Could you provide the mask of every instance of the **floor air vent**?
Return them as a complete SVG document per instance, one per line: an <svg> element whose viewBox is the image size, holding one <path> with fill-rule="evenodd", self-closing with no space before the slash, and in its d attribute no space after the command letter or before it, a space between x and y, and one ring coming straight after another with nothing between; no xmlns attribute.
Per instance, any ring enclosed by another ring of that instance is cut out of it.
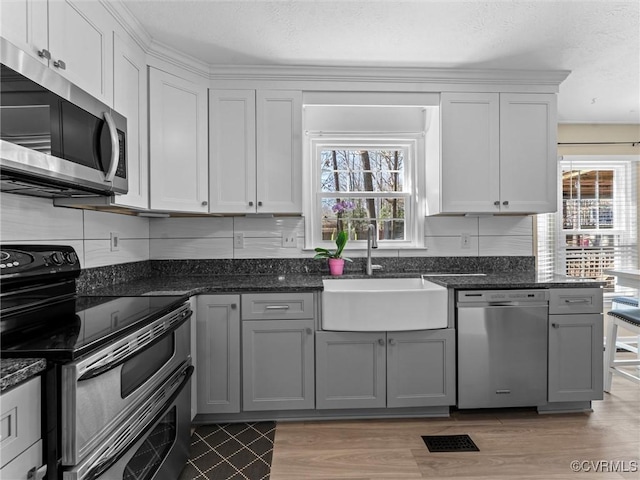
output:
<svg viewBox="0 0 640 480"><path fill-rule="evenodd" d="M476 451L480 450L468 435L464 434L465 435L421 436L424 442L430 452L453 452Z"/></svg>

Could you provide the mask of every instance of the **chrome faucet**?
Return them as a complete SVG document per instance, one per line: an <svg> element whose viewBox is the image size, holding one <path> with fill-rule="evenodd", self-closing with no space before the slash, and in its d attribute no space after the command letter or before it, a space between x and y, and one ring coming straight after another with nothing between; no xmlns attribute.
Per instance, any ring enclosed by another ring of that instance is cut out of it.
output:
<svg viewBox="0 0 640 480"><path fill-rule="evenodd" d="M366 274L370 276L372 275L374 270L381 270L383 267L380 265L372 265L372 249L378 249L377 238L377 229L375 224L369 224L367 234L367 253Z"/></svg>

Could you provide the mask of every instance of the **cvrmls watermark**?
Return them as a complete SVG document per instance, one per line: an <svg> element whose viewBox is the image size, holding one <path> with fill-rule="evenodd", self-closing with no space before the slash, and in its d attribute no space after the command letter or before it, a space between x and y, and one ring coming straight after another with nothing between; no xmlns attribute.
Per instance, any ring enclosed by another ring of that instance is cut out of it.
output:
<svg viewBox="0 0 640 480"><path fill-rule="evenodd" d="M639 471L640 462L637 460L632 460L628 461L624 460L574 460L570 462L570 467L573 472L584 472L607 473L634 473Z"/></svg>

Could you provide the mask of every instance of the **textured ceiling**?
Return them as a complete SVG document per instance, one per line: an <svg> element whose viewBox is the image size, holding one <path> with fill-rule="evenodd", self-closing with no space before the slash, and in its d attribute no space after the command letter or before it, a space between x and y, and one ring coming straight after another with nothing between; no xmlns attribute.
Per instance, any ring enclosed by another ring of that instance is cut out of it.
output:
<svg viewBox="0 0 640 480"><path fill-rule="evenodd" d="M256 0L221 1L121 0L137 19L153 40L183 52L212 65L273 65L438 67L572 70L571 75L560 85L559 116L560 122L640 123L640 0L473 1L311 0L284 1Z"/></svg>

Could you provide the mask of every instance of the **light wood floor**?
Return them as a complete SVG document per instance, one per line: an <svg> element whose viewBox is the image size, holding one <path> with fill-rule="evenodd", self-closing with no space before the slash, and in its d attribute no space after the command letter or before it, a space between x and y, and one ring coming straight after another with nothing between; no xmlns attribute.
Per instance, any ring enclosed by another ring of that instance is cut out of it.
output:
<svg viewBox="0 0 640 480"><path fill-rule="evenodd" d="M593 413L540 415L529 409L454 412L450 418L395 420L332 421L314 422L278 422L270 480L350 479L355 480L397 480L414 478L486 480L493 479L544 480L607 479L640 479L640 470L632 471L634 464L640 469L640 386L614 376L612 394L605 394L604 400L593 402ZM479 448L480 452L431 453L424 445L420 435L448 435L468 433ZM570 465L574 461L610 461L609 472L573 472ZM628 471L612 471L614 461L624 461L617 466Z"/></svg>

